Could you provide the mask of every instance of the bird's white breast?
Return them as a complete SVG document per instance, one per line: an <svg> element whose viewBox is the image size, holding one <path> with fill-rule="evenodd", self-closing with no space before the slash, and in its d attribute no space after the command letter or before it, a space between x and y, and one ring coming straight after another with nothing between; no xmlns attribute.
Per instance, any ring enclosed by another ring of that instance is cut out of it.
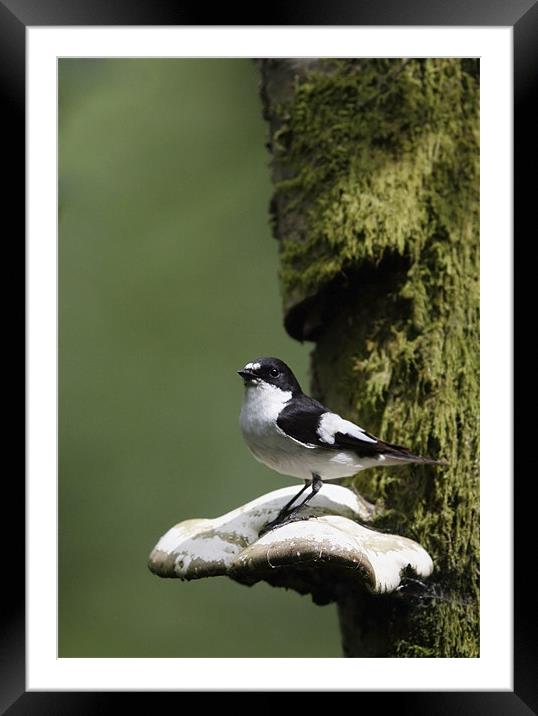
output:
<svg viewBox="0 0 538 716"><path fill-rule="evenodd" d="M291 392L282 390L265 382L260 382L246 387L245 394L240 416L241 428L248 444L250 438L260 437L267 438L273 433L277 434L276 420L281 411L292 396Z"/></svg>
<svg viewBox="0 0 538 716"><path fill-rule="evenodd" d="M280 413L292 396L291 392L283 391L276 387L261 381L247 386L240 416L240 424L245 441L256 459L279 473L306 480L311 479L313 473L319 474L322 479L335 479L351 475L375 462L370 459L361 459L351 451L334 451L303 444L286 435L278 426L276 422Z"/></svg>

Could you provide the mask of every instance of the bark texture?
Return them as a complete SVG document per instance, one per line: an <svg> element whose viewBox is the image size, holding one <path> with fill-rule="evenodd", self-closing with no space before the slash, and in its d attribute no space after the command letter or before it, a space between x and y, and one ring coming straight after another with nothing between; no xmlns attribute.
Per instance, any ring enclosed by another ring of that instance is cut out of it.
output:
<svg viewBox="0 0 538 716"><path fill-rule="evenodd" d="M377 468L360 473L353 483L360 492L383 507L376 526L416 539L434 557L435 571L426 588L410 581L408 591L389 598L345 595L340 601L340 616L347 655L372 654L357 625L368 626L379 656L470 657L479 656L479 64L474 59L360 59L356 60L260 60L264 112L268 123L274 190L271 211L274 233L280 244L281 281L286 329L295 339L315 341L311 362L313 394L332 408L389 441L403 444L422 454L447 460L450 467Z"/></svg>

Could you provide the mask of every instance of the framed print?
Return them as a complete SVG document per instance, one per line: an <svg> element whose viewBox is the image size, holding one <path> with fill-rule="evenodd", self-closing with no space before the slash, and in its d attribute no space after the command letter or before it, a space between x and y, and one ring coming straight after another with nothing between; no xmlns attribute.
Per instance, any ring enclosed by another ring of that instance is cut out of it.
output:
<svg viewBox="0 0 538 716"><path fill-rule="evenodd" d="M9 605L3 615L0 670L3 713L96 713L132 692L216 691L372 691L411 713L530 713L537 709L529 593L512 585L524 576L532 509L513 478L519 428L513 438L512 307L531 283L512 284L513 241L532 203L525 171L533 160L530 99L536 84L538 12L532 0L505 8L448 8L440 3L380 3L375 7L275 8L269 25L230 15L200 26L196 8L42 3L2 2L2 86L13 148L9 202L26 202L27 378L26 484L12 479L6 504L25 505L26 537L15 541L10 527ZM280 530L246 523L280 487L276 473L292 474L312 487L312 514L293 520L294 490L272 510ZM350 485L328 482L356 474L341 467L351 454L377 462L383 461L419 464L405 484L388 470ZM259 412L265 410L300 450L283 465L259 443ZM244 450L237 421L241 403L230 367L272 395L267 407L243 408L241 430L258 463ZM374 544L369 553L356 526L342 538L342 521L361 508ZM351 565L363 581L360 611L345 597ZM290 400L316 407L316 418L287 422ZM382 539L408 551L393 565L378 559ZM332 558L320 541L305 558L318 525L331 532ZM316 489L329 501L344 505L330 513L316 513ZM260 564L255 548L271 542L275 563ZM293 529L293 554L274 537ZM315 450L323 464L319 484L310 460ZM365 120L351 131L345 124L360 108ZM458 289L463 299L437 308ZM275 578L276 558L282 559L284 579ZM453 354L470 361L450 368ZM286 356L288 365L258 356ZM460 387L452 403L447 385ZM458 255L460 237L470 237Z"/></svg>

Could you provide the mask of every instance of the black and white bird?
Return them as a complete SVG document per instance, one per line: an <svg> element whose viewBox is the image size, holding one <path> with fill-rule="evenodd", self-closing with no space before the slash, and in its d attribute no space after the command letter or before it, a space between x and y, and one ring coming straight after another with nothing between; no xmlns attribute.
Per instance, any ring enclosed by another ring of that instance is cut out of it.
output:
<svg viewBox="0 0 538 716"><path fill-rule="evenodd" d="M375 466L398 465L411 463L434 464L447 464L436 460L419 456L402 446L387 443L375 437L356 424L327 409L324 405L303 393L292 371L282 360L272 357L261 357L245 365L238 373L244 379L245 391L240 417L241 430L248 447L257 460L280 473L304 480L305 486L281 511L277 518L268 527L275 527L309 501L321 488L323 481L349 477L362 470ZM296 500L310 485L311 491L299 505L291 509Z"/></svg>

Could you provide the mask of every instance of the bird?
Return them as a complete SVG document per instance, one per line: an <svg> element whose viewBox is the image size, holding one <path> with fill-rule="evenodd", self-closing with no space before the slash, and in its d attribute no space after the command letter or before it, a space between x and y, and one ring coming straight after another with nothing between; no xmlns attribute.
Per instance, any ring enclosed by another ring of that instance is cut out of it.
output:
<svg viewBox="0 0 538 716"><path fill-rule="evenodd" d="M372 467L415 463L446 466L445 462L414 454L406 447L386 442L371 434L355 423L342 417L303 392L297 379L287 364L276 357L260 357L248 363L237 372L244 381L245 390L240 415L240 425L243 437L251 453L260 462L279 473L304 480L304 486L280 511L276 518L264 528L264 532L274 528L289 520L318 493L324 482L352 476L362 470ZM309 486L311 490L300 504L292 506Z"/></svg>

